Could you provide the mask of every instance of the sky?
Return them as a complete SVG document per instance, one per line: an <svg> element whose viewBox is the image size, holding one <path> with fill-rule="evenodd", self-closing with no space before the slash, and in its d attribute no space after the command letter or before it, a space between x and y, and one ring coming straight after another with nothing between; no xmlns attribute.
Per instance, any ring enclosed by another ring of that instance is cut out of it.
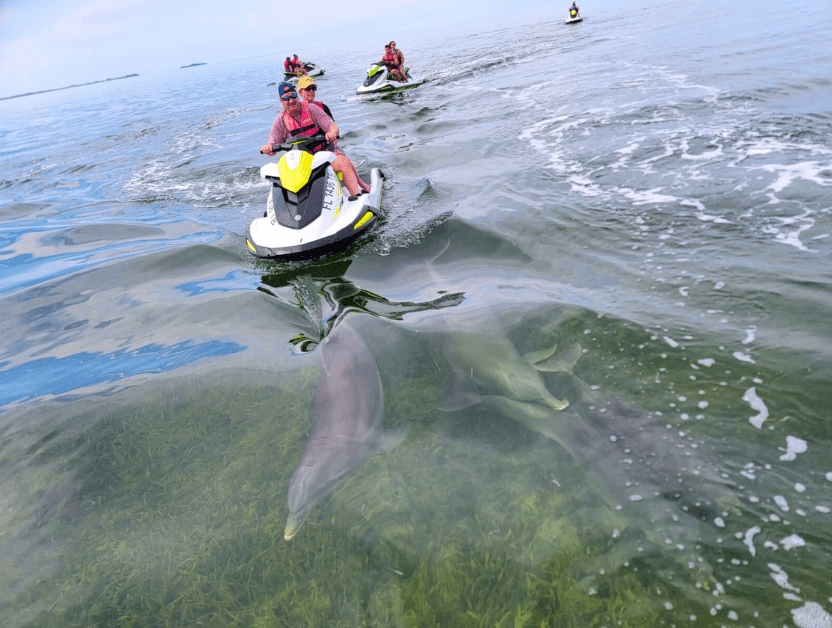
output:
<svg viewBox="0 0 832 628"><path fill-rule="evenodd" d="M551 16L553 0L523 0L519 3L500 0L398 0L394 3L380 3L376 0L319 0L306 18L302 10L313 5L299 3L292 8L287 0L199 0L76 0L71 2L52 0L0 0L0 97L68 86L136 73L143 75L173 69L195 62L216 63L259 56L301 53L306 44L358 45L365 40L375 52L378 42L393 37L401 41L409 34L440 34L445 29L497 27L542 15ZM570 0L561 0L565 12Z"/></svg>

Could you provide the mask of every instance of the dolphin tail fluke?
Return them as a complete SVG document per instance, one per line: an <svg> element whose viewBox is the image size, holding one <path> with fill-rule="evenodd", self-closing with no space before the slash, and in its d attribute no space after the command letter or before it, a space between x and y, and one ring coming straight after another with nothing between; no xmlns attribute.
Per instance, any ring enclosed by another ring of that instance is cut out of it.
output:
<svg viewBox="0 0 832 628"><path fill-rule="evenodd" d="M407 422L395 428L390 429L383 432L379 440L379 444L378 453L386 452L395 448L405 440L409 432L410 427L410 423Z"/></svg>

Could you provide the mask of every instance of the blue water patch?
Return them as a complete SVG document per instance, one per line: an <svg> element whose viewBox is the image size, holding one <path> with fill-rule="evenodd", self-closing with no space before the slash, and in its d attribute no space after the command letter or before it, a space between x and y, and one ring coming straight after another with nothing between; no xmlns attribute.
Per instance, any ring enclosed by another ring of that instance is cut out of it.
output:
<svg viewBox="0 0 832 628"><path fill-rule="evenodd" d="M210 292L228 292L243 289L249 289L259 283L259 278L253 278L250 273L239 271L231 271L221 278L206 280L187 282L176 286L177 289L188 294L188 296L194 296ZM246 277L248 281L243 281Z"/></svg>
<svg viewBox="0 0 832 628"><path fill-rule="evenodd" d="M138 374L159 373L170 371L205 358L231 355L243 351L245 347L237 343L214 340L197 344L189 340L170 346L150 344L132 351L121 350L108 354L99 352L91 353L85 352L62 358L44 358L25 363L8 370L0 371L0 406L17 401L26 401L45 395L59 395L96 384L116 382Z"/></svg>

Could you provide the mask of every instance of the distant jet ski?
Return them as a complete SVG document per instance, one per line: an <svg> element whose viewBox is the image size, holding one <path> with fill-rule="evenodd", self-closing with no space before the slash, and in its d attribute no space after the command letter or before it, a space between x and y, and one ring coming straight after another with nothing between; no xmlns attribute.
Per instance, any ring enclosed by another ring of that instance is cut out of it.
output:
<svg viewBox="0 0 832 628"><path fill-rule="evenodd" d="M569 18L565 20L566 24L581 22L583 18L580 15L579 10L574 8L570 8L569 14Z"/></svg>
<svg viewBox="0 0 832 628"><path fill-rule="evenodd" d="M315 77L323 75L325 73L323 69L312 63L305 62L303 66L306 71L306 75L311 77ZM292 73L284 72L284 79L297 81L299 77L298 77L296 73Z"/></svg>
<svg viewBox="0 0 832 628"><path fill-rule="evenodd" d="M313 154L309 149L327 139L324 135L300 136L272 147L276 151L286 151L276 163L271 162L260 169L261 177L272 183L265 214L253 220L250 226L246 243L251 253L259 258L283 258L313 256L331 250L345 247L348 242L363 233L378 221L384 176L378 168L373 168L370 174L371 192L350 197L330 164L336 157L334 152L323 150Z"/></svg>
<svg viewBox="0 0 832 628"><path fill-rule="evenodd" d="M390 74L388 64L379 61L372 64L367 71L367 76L362 85L358 86L356 93L360 95L365 94L385 93L396 92L416 87L424 83L424 79L414 80L410 75L409 68L404 68L405 74L408 78L408 82L401 82L397 80Z"/></svg>

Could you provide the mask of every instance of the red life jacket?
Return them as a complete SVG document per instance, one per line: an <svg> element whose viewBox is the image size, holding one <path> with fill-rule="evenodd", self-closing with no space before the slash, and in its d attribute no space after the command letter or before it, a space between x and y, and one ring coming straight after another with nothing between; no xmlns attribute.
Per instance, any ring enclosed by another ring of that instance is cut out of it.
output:
<svg viewBox="0 0 832 628"><path fill-rule="evenodd" d="M390 64L394 66L398 66L398 59L395 54L390 53L386 54L385 54L381 61L383 61Z"/></svg>
<svg viewBox="0 0 832 628"><path fill-rule="evenodd" d="M322 132L313 119L306 102L300 102L301 110L300 122L296 121L294 117L284 110L281 114L284 124L291 137L296 137L301 135L314 136ZM315 153L319 151L324 147L325 143L322 143L312 148L311 152Z"/></svg>
<svg viewBox="0 0 832 628"><path fill-rule="evenodd" d="M285 73L293 73L293 68L292 70L293 65L289 59L287 59L284 63L284 69Z"/></svg>

